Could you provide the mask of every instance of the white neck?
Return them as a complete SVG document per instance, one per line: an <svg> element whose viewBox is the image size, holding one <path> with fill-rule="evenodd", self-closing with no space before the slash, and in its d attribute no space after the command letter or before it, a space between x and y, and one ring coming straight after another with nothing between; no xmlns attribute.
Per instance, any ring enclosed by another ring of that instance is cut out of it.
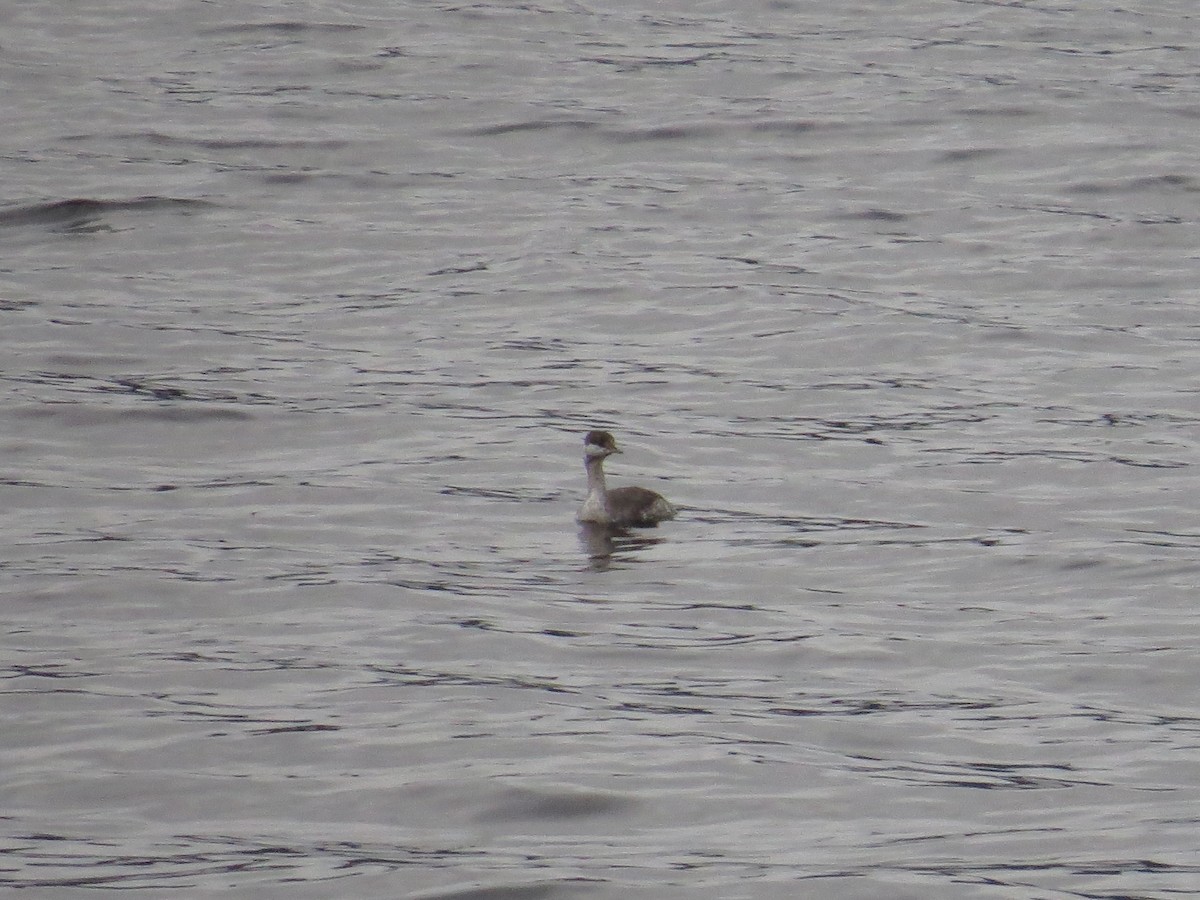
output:
<svg viewBox="0 0 1200 900"><path fill-rule="evenodd" d="M588 493L589 497L605 498L606 491L605 475L603 469L603 457L585 458L585 466L587 474Z"/></svg>
<svg viewBox="0 0 1200 900"><path fill-rule="evenodd" d="M577 515L577 519L582 522L608 523L611 519L608 507L608 500L603 469L603 456L585 458L585 465L587 473L588 493Z"/></svg>

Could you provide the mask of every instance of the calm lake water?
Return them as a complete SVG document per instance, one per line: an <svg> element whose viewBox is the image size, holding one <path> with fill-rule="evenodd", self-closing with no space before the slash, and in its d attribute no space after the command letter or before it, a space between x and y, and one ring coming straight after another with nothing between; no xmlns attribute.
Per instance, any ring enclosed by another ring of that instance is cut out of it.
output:
<svg viewBox="0 0 1200 900"><path fill-rule="evenodd" d="M0 240L0 588L3 592L0 884L30 898L137 896L452 900L1173 898L1200 893L1200 352L1198 116L1200 40L1193 4L666 2L31 2L3 12ZM584 494L581 435L611 428L626 451L609 462L610 481L655 488L683 507L678 520L632 534L582 535L573 515Z"/></svg>

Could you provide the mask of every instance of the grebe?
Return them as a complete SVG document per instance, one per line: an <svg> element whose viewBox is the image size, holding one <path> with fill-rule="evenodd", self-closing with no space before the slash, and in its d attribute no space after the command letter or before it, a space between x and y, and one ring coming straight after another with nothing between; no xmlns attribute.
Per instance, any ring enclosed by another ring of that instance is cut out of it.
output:
<svg viewBox="0 0 1200 900"><path fill-rule="evenodd" d="M641 487L632 486L606 490L603 460L612 454L621 452L610 432L593 430L584 436L585 453L584 458L587 475L588 494L576 517L579 522L601 524L618 527L632 526L645 527L655 526L658 522L672 518L677 514L678 509L658 493Z"/></svg>

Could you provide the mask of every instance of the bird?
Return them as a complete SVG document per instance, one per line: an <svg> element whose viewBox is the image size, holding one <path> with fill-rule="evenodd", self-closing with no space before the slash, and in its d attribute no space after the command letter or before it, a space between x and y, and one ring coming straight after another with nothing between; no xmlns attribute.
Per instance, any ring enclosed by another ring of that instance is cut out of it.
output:
<svg viewBox="0 0 1200 900"><path fill-rule="evenodd" d="M587 474L588 493L575 518L582 523L592 523L615 527L652 527L663 521L674 517L679 509L658 493L638 486L619 487L609 491L606 487L603 461L610 455L621 452L612 434L606 431L591 430L584 437L584 461Z"/></svg>

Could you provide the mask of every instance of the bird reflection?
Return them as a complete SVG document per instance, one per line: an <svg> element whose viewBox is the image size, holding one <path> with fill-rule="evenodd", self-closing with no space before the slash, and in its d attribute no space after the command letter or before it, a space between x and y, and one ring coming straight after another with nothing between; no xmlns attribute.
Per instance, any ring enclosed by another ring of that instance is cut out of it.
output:
<svg viewBox="0 0 1200 900"><path fill-rule="evenodd" d="M587 555L592 568L598 570L608 569L615 557L625 556L662 542L664 538L648 535L643 531L634 532L622 527L590 522L580 523L580 540Z"/></svg>

